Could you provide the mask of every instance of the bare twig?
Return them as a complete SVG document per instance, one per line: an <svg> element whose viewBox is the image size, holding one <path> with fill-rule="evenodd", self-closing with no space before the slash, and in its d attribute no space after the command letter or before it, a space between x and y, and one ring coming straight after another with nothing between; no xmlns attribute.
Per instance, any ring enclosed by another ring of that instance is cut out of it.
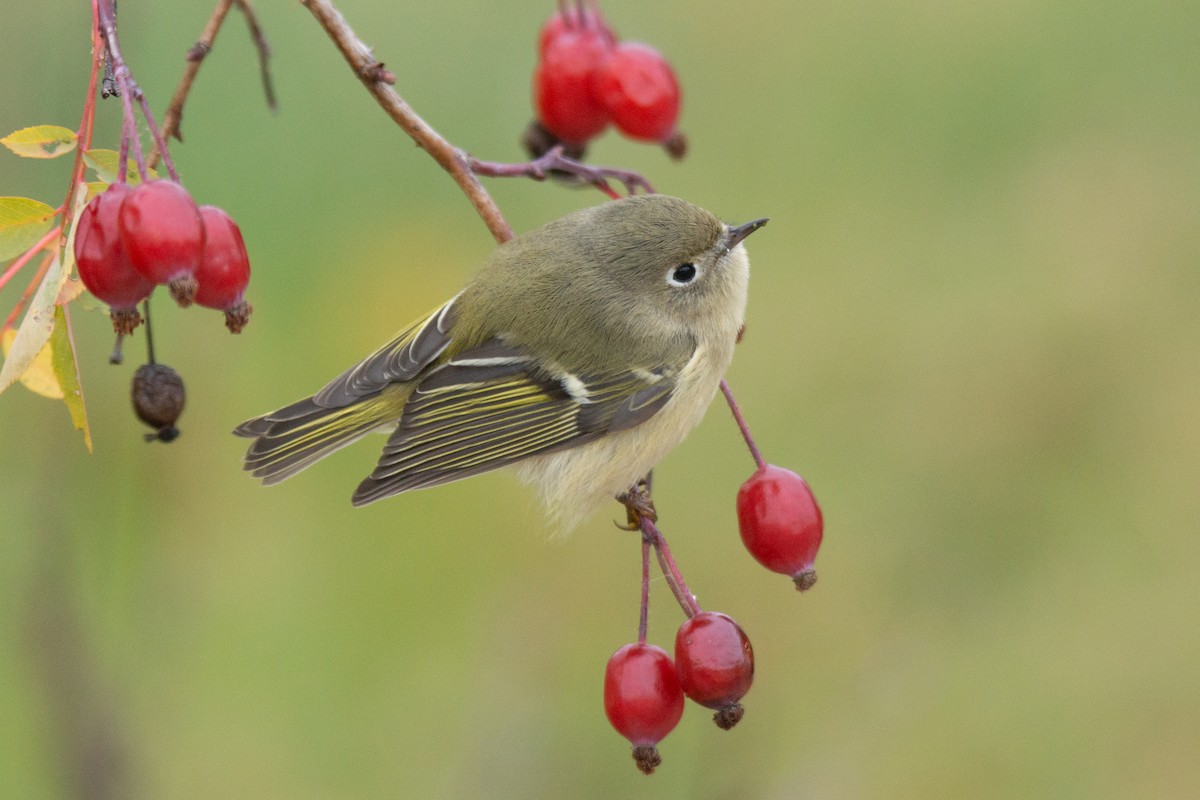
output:
<svg viewBox="0 0 1200 800"><path fill-rule="evenodd" d="M252 38L259 55L260 70L268 107L273 111L277 108L269 64L270 49L253 9L248 0L219 0L198 39L187 52L185 70L174 92L163 118L163 139L173 137L182 142L181 124L184 106L204 59L211 50L227 14L231 7L236 4L245 17ZM152 168L158 163L159 151L156 145L147 164Z"/></svg>
<svg viewBox="0 0 1200 800"><path fill-rule="evenodd" d="M355 34L338 10L327 0L301 0L338 47L351 68L384 111L455 180L497 241L504 242L512 238L513 232L494 201L470 168L467 154L453 146L417 114L384 79L381 65L368 48Z"/></svg>
<svg viewBox="0 0 1200 800"><path fill-rule="evenodd" d="M182 142L181 128L182 112L184 104L204 58L211 49L217 34L234 0L219 0L196 43L187 52L185 70L174 92L163 118L163 130L165 138L175 138ZM151 155L150 166L156 164L159 155L157 150Z"/></svg>
<svg viewBox="0 0 1200 800"><path fill-rule="evenodd" d="M269 61L271 50L249 0L236 0L238 6L245 18L253 41L258 52L263 87L268 107L273 111L278 108L269 66Z"/></svg>

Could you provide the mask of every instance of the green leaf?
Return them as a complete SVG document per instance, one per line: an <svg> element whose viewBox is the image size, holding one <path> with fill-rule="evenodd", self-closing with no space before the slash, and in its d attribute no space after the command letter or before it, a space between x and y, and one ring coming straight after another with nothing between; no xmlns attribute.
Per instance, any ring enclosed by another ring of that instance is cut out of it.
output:
<svg viewBox="0 0 1200 800"><path fill-rule="evenodd" d="M44 203L24 197L0 197L0 261L5 261L15 258L29 249L47 232L53 227L54 209Z"/></svg>
<svg viewBox="0 0 1200 800"><path fill-rule="evenodd" d="M50 159L73 152L77 145L77 136L75 132L64 127L51 125L40 125L25 128L14 132L6 137L0 138L0 142L21 157Z"/></svg>
<svg viewBox="0 0 1200 800"><path fill-rule="evenodd" d="M116 151L108 149L91 149L84 152L84 160L88 167L95 171L98 178L106 183L111 183L117 181L119 155ZM140 183L140 177L133 159L129 157L126 167L126 182L132 184ZM157 179L158 175L154 169L148 169L147 174L149 180Z"/></svg>
<svg viewBox="0 0 1200 800"><path fill-rule="evenodd" d="M23 320L13 340L11 349L0 368L0 392L6 390L28 370L40 351L49 340L54 329L56 301L63 285L74 268L74 237L77 226L73 226L61 260L56 256L48 268L30 303ZM82 192L77 194L75 219L85 202Z"/></svg>
<svg viewBox="0 0 1200 800"><path fill-rule="evenodd" d="M90 453L94 450L82 390L69 316L65 307L58 305L55 309L55 325L49 342L54 374L75 428L83 433L85 445Z"/></svg>

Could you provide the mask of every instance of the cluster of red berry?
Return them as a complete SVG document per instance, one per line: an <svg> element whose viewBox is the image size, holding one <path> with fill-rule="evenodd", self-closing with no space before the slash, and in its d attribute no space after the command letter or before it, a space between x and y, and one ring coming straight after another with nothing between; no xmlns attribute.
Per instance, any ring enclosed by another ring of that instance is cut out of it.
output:
<svg viewBox="0 0 1200 800"><path fill-rule="evenodd" d="M748 637L732 618L722 613L701 611L687 619L676 632L674 661L662 648L641 641L623 646L610 657L605 671L604 700L606 714L613 727L633 745L633 757L639 769L648 775L661 763L656 744L674 729L682 716L685 697L715 711L714 720L719 727L728 730L740 720L744 712L739 700L750 690L754 671L753 651Z"/></svg>
<svg viewBox="0 0 1200 800"><path fill-rule="evenodd" d="M534 74L534 102L539 124L560 142L579 148L604 130L610 121L625 135L636 140L661 143L674 158L683 157L687 140L676 128L681 102L680 86L672 67L654 47L636 42L620 42L598 10L580 3L574 8L561 7L543 26L539 40L539 61Z"/></svg>
<svg viewBox="0 0 1200 800"><path fill-rule="evenodd" d="M604 700L606 714L612 726L632 744L634 761L648 775L662 762L656 744L674 729L683 714L684 697L715 711L714 720L721 729L729 730L741 720L744 710L739 700L750 690L754 673L753 649L745 632L731 617L721 613L695 610L680 627L675 636L674 661L663 649L641 640L621 647L609 659L605 673ZM800 591L810 589L817 579L813 564L823 536L822 514L807 483L796 473L764 462L742 486L736 499L740 533L749 553L770 570L791 576Z"/></svg>
<svg viewBox="0 0 1200 800"><path fill-rule="evenodd" d="M173 180L154 180L133 186L116 182L90 200L81 214L75 236L74 253L80 278L91 293L109 305L115 331L127 335L142 321L136 305L147 298L158 284L167 284L173 298L183 308L193 303L224 311L228 329L237 334L247 324L252 308L243 298L250 274L248 257L239 228L224 210L214 206L197 206L187 189Z"/></svg>

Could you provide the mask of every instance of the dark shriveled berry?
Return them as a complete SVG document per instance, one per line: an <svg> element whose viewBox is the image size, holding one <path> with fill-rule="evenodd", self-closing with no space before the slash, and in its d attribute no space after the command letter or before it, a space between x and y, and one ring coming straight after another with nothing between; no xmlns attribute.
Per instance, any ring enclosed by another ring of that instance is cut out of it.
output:
<svg viewBox="0 0 1200 800"><path fill-rule="evenodd" d="M132 385L132 399L135 412L140 420L157 431L152 434L145 434L146 441L158 441L169 442L178 437L179 431L175 424L184 408L186 398L184 385L178 373L168 366L158 363L141 365L134 374Z"/></svg>

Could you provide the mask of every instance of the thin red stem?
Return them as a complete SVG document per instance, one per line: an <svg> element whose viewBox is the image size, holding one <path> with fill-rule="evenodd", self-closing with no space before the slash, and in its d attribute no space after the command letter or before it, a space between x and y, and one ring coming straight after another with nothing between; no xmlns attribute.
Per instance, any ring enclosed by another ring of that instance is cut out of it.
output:
<svg viewBox="0 0 1200 800"><path fill-rule="evenodd" d="M643 514L640 521L642 532L654 549L665 579L687 617L691 617L701 612L701 608L688 587L674 560L665 538L654 522Z"/></svg>
<svg viewBox="0 0 1200 800"><path fill-rule="evenodd" d="M640 615L638 634L638 644L644 644L647 638L648 626L650 576L650 543L647 537L642 537L642 569Z"/></svg>
<svg viewBox="0 0 1200 800"><path fill-rule="evenodd" d="M152 138L171 179L178 182L178 175L143 92L134 80L121 52L116 29L115 11L111 0L98 0L99 25L107 50L114 77L119 87L124 114L127 120L135 120L134 102L136 98ZM136 135L136 123L133 138L134 156L142 182L147 179L147 165L140 137Z"/></svg>
<svg viewBox="0 0 1200 800"><path fill-rule="evenodd" d="M752 436L738 405L726 380L722 379L720 383L720 387L753 458L758 468L763 468L766 464Z"/></svg>
<svg viewBox="0 0 1200 800"><path fill-rule="evenodd" d="M35 244L13 262L0 278L0 290L4 287L11 279L18 272L40 251L45 248L61 233L60 226L56 226L49 231Z"/></svg>
<svg viewBox="0 0 1200 800"><path fill-rule="evenodd" d="M123 184L127 182L128 172L128 158L131 141L136 135L136 130L131 118L125 117L123 121L122 128L121 141L119 151L116 182Z"/></svg>
<svg viewBox="0 0 1200 800"><path fill-rule="evenodd" d="M84 155L91 147L94 125L97 86L99 82L104 49L99 29L99 15L98 0L92 0L93 18L94 22L92 32L93 63L79 131L79 141L77 146L71 179L64 204L59 244L60 252L65 249L67 239L73 221L75 193L82 184L86 166Z"/></svg>
<svg viewBox="0 0 1200 800"><path fill-rule="evenodd" d="M21 313L46 274L53 259L53 254L47 252L44 258L22 296L11 312L0 330L7 329L11 327L17 316Z"/></svg>

